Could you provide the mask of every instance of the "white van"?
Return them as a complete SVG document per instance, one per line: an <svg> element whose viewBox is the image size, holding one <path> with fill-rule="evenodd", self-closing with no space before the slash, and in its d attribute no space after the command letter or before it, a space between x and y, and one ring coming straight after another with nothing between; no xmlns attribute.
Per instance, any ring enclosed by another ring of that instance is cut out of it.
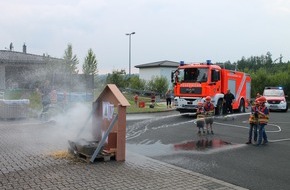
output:
<svg viewBox="0 0 290 190"><path fill-rule="evenodd" d="M263 94L263 95L266 99L267 100L266 105L270 110L281 110L285 112L287 112L288 108L288 105L286 99L287 96L286 96L282 87L265 87Z"/></svg>

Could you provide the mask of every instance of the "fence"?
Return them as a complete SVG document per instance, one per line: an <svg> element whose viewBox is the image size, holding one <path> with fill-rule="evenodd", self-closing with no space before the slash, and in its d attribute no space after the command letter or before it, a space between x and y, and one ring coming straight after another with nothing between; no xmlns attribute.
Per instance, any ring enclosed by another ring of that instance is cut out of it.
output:
<svg viewBox="0 0 290 190"><path fill-rule="evenodd" d="M15 119L24 118L28 117L29 109L29 105L30 101L28 99L16 100L8 100L0 99L0 118L3 119Z"/></svg>

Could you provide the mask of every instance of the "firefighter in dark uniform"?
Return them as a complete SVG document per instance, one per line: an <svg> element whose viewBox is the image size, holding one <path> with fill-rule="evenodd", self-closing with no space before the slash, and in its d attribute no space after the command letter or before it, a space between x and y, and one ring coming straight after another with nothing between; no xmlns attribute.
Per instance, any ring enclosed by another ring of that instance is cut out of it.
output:
<svg viewBox="0 0 290 190"><path fill-rule="evenodd" d="M232 107L233 101L235 98L235 96L231 93L229 89L228 89L226 94L224 96L224 108L225 114L231 113L232 115L233 111Z"/></svg>

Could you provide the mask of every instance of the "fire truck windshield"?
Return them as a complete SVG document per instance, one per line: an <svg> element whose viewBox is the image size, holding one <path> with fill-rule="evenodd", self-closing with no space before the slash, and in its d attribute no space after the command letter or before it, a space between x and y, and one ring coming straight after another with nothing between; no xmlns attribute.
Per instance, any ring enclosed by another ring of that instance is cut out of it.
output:
<svg viewBox="0 0 290 190"><path fill-rule="evenodd" d="M181 80L184 82L207 82L208 76L208 68L187 68L185 69L179 69Z"/></svg>

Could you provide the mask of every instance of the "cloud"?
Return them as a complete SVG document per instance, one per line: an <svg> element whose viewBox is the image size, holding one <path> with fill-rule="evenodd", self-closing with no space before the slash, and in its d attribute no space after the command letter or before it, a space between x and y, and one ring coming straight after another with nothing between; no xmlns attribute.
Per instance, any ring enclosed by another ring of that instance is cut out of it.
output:
<svg viewBox="0 0 290 190"><path fill-rule="evenodd" d="M26 1L16 0L0 1L0 7L6 7L0 12L5 16L0 17L1 27L0 35L1 49L9 46L10 42L14 43L15 50L21 51L23 43L26 43L28 53L41 54L46 53L54 57L62 57L68 43L72 43L74 55L76 53L82 65L89 48L97 55L99 73L106 73L115 69L128 69L129 50L128 45L129 40L125 33L136 32L131 41L132 49L132 66L133 72L137 72L133 65L163 60L179 61L183 60L192 62L210 59L221 62L229 60L233 62L244 56L261 55L269 51L277 58L282 52L285 61L290 59L288 54L290 37L290 28L287 24L290 18L290 2L286 0L235 0L207 0L203 1L193 0L122 0L59 0L42 1L30 0Z"/></svg>

